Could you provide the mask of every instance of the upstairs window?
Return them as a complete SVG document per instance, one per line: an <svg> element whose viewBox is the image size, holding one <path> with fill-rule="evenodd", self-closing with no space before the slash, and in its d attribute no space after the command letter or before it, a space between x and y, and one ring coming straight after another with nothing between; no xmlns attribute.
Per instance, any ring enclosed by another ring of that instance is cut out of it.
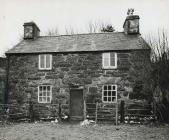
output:
<svg viewBox="0 0 169 140"><path fill-rule="evenodd" d="M102 101L106 103L112 103L117 102L117 85L104 85L102 88Z"/></svg>
<svg viewBox="0 0 169 140"><path fill-rule="evenodd" d="M117 68L117 53L113 52L108 52L110 53L103 53L102 56L102 60L103 68L108 69L113 69Z"/></svg>
<svg viewBox="0 0 169 140"><path fill-rule="evenodd" d="M39 69L42 70L48 70L52 69L52 55L50 54L41 54L43 55L39 55Z"/></svg>
<svg viewBox="0 0 169 140"><path fill-rule="evenodd" d="M41 103L51 103L52 95L52 87L49 85L42 85L38 87L38 102Z"/></svg>

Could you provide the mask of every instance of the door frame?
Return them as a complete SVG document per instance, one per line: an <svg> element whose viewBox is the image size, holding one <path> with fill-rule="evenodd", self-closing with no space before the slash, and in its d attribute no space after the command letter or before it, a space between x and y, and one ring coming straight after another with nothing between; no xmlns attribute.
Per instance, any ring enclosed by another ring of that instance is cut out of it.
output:
<svg viewBox="0 0 169 140"><path fill-rule="evenodd" d="M71 95L71 90L82 90L82 99L83 101L82 106L82 110L83 112L82 119L86 118L85 117L85 113L84 108L85 110L84 106L85 102L84 87L80 86L81 87L70 87L69 90L69 108L70 120L71 118L71 100L70 93Z"/></svg>

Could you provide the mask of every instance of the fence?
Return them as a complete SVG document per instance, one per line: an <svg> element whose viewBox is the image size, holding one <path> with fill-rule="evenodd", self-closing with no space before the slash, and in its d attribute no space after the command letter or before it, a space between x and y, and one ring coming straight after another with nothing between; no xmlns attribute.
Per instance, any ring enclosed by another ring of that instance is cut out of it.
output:
<svg viewBox="0 0 169 140"><path fill-rule="evenodd" d="M67 115L68 115L68 111L69 105L67 104L52 104L48 105L40 104L36 104L32 106L32 110L30 110L30 114L31 116L30 118L38 120L51 120L56 118L61 119L62 116Z"/></svg>
<svg viewBox="0 0 169 140"><path fill-rule="evenodd" d="M28 119L28 112L29 114L28 109L28 105L26 104L21 106L19 105L12 105L4 104L0 104L0 121L4 122L9 121L16 121L26 119Z"/></svg>
<svg viewBox="0 0 169 140"><path fill-rule="evenodd" d="M155 120L155 115L153 110L153 106L150 104L139 103L137 102L129 103L122 101L119 103L85 103L84 118L95 120L96 123L99 122L107 121L113 123L118 124L118 122L125 123L141 123ZM69 116L69 104L33 104L29 103L31 104L18 105L0 104L0 120L1 122L12 121L24 121L47 120L51 120L56 118L60 119L64 116Z"/></svg>
<svg viewBox="0 0 169 140"><path fill-rule="evenodd" d="M108 104L104 103L87 103L86 106L86 111L87 117L88 119L92 119L95 120L96 124L99 121L104 121L115 122L116 126L118 122L118 103L110 103L112 104L108 103L110 104L106 103Z"/></svg>
<svg viewBox="0 0 169 140"><path fill-rule="evenodd" d="M152 121L155 121L156 117L154 112L154 108L153 104L147 104L140 102L126 103L123 101L121 101L120 108L120 122L123 123L137 123L141 124L142 123L146 123L146 122L148 123Z"/></svg>
<svg viewBox="0 0 169 140"><path fill-rule="evenodd" d="M61 119L61 117L69 114L69 105L67 104L47 104L49 105L41 104L34 104L30 103L30 104L19 105L1 104L0 105L0 122L13 121L28 121L43 120L43 121L47 120L51 120L56 119L56 118Z"/></svg>

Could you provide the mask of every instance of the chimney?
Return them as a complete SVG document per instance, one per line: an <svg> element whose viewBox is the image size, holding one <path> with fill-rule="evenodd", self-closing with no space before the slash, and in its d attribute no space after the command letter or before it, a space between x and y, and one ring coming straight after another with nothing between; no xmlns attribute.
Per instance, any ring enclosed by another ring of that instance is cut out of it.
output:
<svg viewBox="0 0 169 140"><path fill-rule="evenodd" d="M139 34L139 19L140 19L138 15L133 15L134 9L128 9L127 15L128 15L125 20L124 25L123 23L123 27L125 34Z"/></svg>
<svg viewBox="0 0 169 140"><path fill-rule="evenodd" d="M24 39L36 39L40 34L40 30L37 25L33 22L26 22L28 23L24 23L23 27L24 25Z"/></svg>

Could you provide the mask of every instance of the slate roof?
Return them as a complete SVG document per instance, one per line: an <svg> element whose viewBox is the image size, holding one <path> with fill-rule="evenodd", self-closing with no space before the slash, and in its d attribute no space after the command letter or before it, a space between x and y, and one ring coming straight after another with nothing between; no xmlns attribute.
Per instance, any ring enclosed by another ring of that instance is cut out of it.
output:
<svg viewBox="0 0 169 140"><path fill-rule="evenodd" d="M100 33L80 34L70 35L50 36L41 36L34 40L24 40L22 41L18 44L8 51L7 50L6 54L15 54L20 53L18 54L27 53L42 53L63 52L77 52L98 51L107 51L128 50L135 50L150 49L150 48L141 36L140 34L136 35L127 35L123 33L125 32L118 32L114 33Z"/></svg>

